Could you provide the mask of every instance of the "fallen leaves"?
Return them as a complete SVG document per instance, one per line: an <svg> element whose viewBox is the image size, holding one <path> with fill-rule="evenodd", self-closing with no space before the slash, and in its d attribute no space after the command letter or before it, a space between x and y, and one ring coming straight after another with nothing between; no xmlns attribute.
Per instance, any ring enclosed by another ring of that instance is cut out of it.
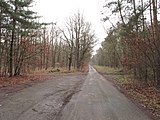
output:
<svg viewBox="0 0 160 120"><path fill-rule="evenodd" d="M124 94L128 95L142 107L154 116L159 119L160 119L160 89L157 88L152 84L147 83L142 80L139 80L133 79L128 75L119 74L119 70L118 70L111 68L99 66L94 66L99 73L103 74L106 78L112 82L119 88L123 91Z"/></svg>
<svg viewBox="0 0 160 120"><path fill-rule="evenodd" d="M46 76L18 76L16 77L0 77L0 88L3 87L12 86L18 84L23 84L27 82L36 81L43 80L41 79L46 79Z"/></svg>
<svg viewBox="0 0 160 120"><path fill-rule="evenodd" d="M142 107L146 109L153 115L159 118L160 120L160 90L153 85L145 83L145 82L133 79L127 78L126 80L126 77L123 81L123 79L116 79L115 78L114 83L121 87L121 89L123 89L124 90L126 94L130 95L134 100L138 101Z"/></svg>
<svg viewBox="0 0 160 120"><path fill-rule="evenodd" d="M73 69L69 70L67 67L63 67L55 68L54 69L51 67L46 70L47 69L37 70L30 72L30 74L35 74L33 75L42 74L55 74L59 73L57 74L66 73L77 73L82 72L83 73L87 73L89 69L87 68L89 68L88 65L89 64L85 64L83 65L81 70Z"/></svg>

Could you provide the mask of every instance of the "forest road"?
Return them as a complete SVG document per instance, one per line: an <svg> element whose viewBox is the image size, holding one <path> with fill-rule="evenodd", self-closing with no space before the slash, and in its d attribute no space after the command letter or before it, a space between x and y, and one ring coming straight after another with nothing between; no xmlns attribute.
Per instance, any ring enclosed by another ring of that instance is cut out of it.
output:
<svg viewBox="0 0 160 120"><path fill-rule="evenodd" d="M69 101L73 95L78 93L84 82L86 78L86 74L77 73L75 74L62 74L56 75L52 73L50 74L44 74L42 75L48 76L47 80L43 80L40 82L32 83L27 83L23 85L23 84L12 87L8 87L0 88L0 120L56 120L58 115L61 111Z"/></svg>
<svg viewBox="0 0 160 120"><path fill-rule="evenodd" d="M88 75L85 82L78 95L73 97L63 110L61 114L60 120L152 120L136 106L120 92L109 82L92 67L90 66Z"/></svg>
<svg viewBox="0 0 160 120"><path fill-rule="evenodd" d="M7 97L0 101L0 120L152 120L120 92L109 82L98 73L94 68L90 66L88 75L82 74L67 74L54 76L52 80L47 80L43 82L34 84L26 88L20 90L11 94L7 93ZM6 88L4 89L0 89L0 97L3 97L3 95L6 95Z"/></svg>

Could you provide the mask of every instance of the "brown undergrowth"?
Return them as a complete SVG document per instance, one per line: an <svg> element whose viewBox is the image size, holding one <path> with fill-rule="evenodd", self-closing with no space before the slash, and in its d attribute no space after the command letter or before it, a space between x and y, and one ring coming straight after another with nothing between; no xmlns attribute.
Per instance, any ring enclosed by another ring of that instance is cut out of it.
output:
<svg viewBox="0 0 160 120"><path fill-rule="evenodd" d="M97 66L94 66L99 73L100 73L110 81L114 83L122 92L133 100L133 101L137 103L137 105L151 115L153 119L160 119L160 89L156 88L153 84L147 83L141 80L137 80L132 78L128 75L121 75L116 71L118 71L117 69L115 70L110 68ZM111 74L108 74L109 73Z"/></svg>
<svg viewBox="0 0 160 120"><path fill-rule="evenodd" d="M37 81L44 80L48 77L44 76L18 76L14 77L0 77L0 88L5 87L11 86L19 84L23 84L28 82Z"/></svg>
<svg viewBox="0 0 160 120"><path fill-rule="evenodd" d="M13 77L0 77L0 88L5 87L11 86L19 84L23 84L28 82L37 81L44 80L50 77L53 77L51 76L46 76L49 74L53 75L57 73L59 74L64 73L75 73L79 72L86 73L88 72L88 64L85 64L82 68L82 69L78 71L79 70L73 69L70 71L66 68L62 68L50 69L52 68L45 70L40 70L32 71L29 75L25 75Z"/></svg>
<svg viewBox="0 0 160 120"><path fill-rule="evenodd" d="M116 85L120 86L121 89L125 90L125 93L129 95L132 99L136 100L141 106L142 107L152 114L154 116L159 119L160 119L160 90L151 84L148 84L142 81L137 80L129 78L126 80L124 80L116 78L116 79L113 80Z"/></svg>
<svg viewBox="0 0 160 120"><path fill-rule="evenodd" d="M85 64L81 67L83 68L79 68L81 69L79 70L75 68L73 68L70 70L66 67L62 67L52 69L54 68L52 68L44 69L31 71L30 74L36 74L34 75L39 74L44 74L57 73L61 73L59 74L64 73L77 73L78 72L87 73L89 69L87 68L89 68L88 65L89 64Z"/></svg>

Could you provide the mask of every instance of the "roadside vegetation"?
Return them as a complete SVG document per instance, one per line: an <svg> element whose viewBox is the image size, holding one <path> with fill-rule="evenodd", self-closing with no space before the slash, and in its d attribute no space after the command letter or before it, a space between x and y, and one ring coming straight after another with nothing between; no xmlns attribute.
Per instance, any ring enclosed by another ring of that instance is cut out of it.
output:
<svg viewBox="0 0 160 120"><path fill-rule="evenodd" d="M37 71L55 71L55 69L65 68L69 71L83 71L85 65L89 62L92 55L92 49L96 40L96 37L91 25L80 12L78 12L68 17L63 25L59 26L59 22L42 23L38 22L40 18L36 12L32 11L32 7L35 1L31 0L1 0L0 3L0 77L12 77L21 75Z"/></svg>
<svg viewBox="0 0 160 120"><path fill-rule="evenodd" d="M112 26L108 29L106 27L106 36L104 40L101 44L101 47L97 50L97 54L93 58L93 62L95 65L106 66L116 68L121 68L125 71L131 74L138 80L143 81L147 83L153 83L156 87L160 87L160 33L159 35L160 29L159 14L160 10L158 6L160 3L156 0L151 0L147 1L141 0L138 2L135 0L130 1L126 0L113 0L111 1L106 1L104 6L104 10L102 13L104 17L103 21ZM115 21L115 17L117 21L113 22L113 18Z"/></svg>
<svg viewBox="0 0 160 120"><path fill-rule="evenodd" d="M25 84L31 83L29 84L36 82L34 83L39 82L45 80L46 80L50 77L48 76L40 76L42 75L36 76L31 75L33 76L28 76L22 75L24 76L18 76L13 78L9 77L5 78L7 77L1 77L0 82L0 89L3 88L7 87L11 87L12 85L12 87L18 85L22 85L23 86Z"/></svg>
<svg viewBox="0 0 160 120"><path fill-rule="evenodd" d="M73 74L79 74L77 73L83 74L87 74L89 69L88 64L85 64L81 70L74 69L68 70L69 69L65 67L55 68L53 69L52 67L47 69L46 71L46 69L42 69L38 70L30 71L30 73L18 76L12 77L0 77L0 88L8 87L18 85L26 84L34 82L38 82L46 80L49 80L51 77L53 81L54 80L53 76L58 74L61 75L70 73Z"/></svg>
<svg viewBox="0 0 160 120"><path fill-rule="evenodd" d="M113 1L108 0L103 7L102 14L104 17L104 21L108 26L110 23L110 28L108 29L104 26L106 32L106 36L100 47L97 52L92 58L92 62L97 70L105 76L110 76L112 82L113 82L118 86L128 95L140 104L143 108L148 110L155 116L157 116L160 120L160 58L160 33L159 35L160 29L160 23L159 14L160 10L159 6L160 2L156 0L147 0L149 1L142 0L136 1L138 0L130 0L132 1L124 0L111 0Z"/></svg>
<svg viewBox="0 0 160 120"><path fill-rule="evenodd" d="M114 68L116 69L112 68L103 66L100 66L94 65L94 68L101 74L105 77L111 82L115 84L115 86L127 96L131 98L134 102L138 104L138 106L147 111L154 116L154 117L159 119L160 117L160 89L156 88L153 84L149 83L145 83L144 81L140 81L136 79L132 76L123 72L123 74L121 70L122 69Z"/></svg>
<svg viewBox="0 0 160 120"><path fill-rule="evenodd" d="M93 48L97 40L95 33L90 22L85 19L84 15L78 12L67 18L64 25L60 26L58 22L50 21L50 23L40 23L40 18L36 12L31 9L34 4L34 0L1 0L0 3L0 87L3 87L26 82L27 81L37 80L41 79L41 76L24 76L30 74L51 74L53 75L59 73L73 73L82 72L87 73L88 69L88 64L92 58L92 62L97 70L104 75L110 76L111 80L129 95L134 96L132 97L140 102L142 106L152 112L155 116L160 117L160 55L160 13L160 2L156 0L138 0L140 1L132 0L106 0L105 4L102 11L103 21L111 25L109 29L105 25L106 36L100 47L97 51L96 55L92 56Z"/></svg>

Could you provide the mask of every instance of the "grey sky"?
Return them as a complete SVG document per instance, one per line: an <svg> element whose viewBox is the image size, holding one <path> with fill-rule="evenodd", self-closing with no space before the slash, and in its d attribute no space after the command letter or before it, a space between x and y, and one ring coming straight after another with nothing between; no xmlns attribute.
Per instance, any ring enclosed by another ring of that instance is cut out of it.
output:
<svg viewBox="0 0 160 120"><path fill-rule="evenodd" d="M102 16L100 12L104 4L104 1L106 0L35 0L34 7L35 11L38 12L39 15L44 16L40 19L43 21L48 22L56 22L60 25L61 25L65 22L66 18L67 18L73 15L73 14L78 12L78 10L82 13L83 13L87 21L92 23L92 27L96 34L98 39L99 39L98 45L95 47L95 51L98 48L101 42L102 41L103 41L105 36L105 32L103 28L101 20Z"/></svg>

